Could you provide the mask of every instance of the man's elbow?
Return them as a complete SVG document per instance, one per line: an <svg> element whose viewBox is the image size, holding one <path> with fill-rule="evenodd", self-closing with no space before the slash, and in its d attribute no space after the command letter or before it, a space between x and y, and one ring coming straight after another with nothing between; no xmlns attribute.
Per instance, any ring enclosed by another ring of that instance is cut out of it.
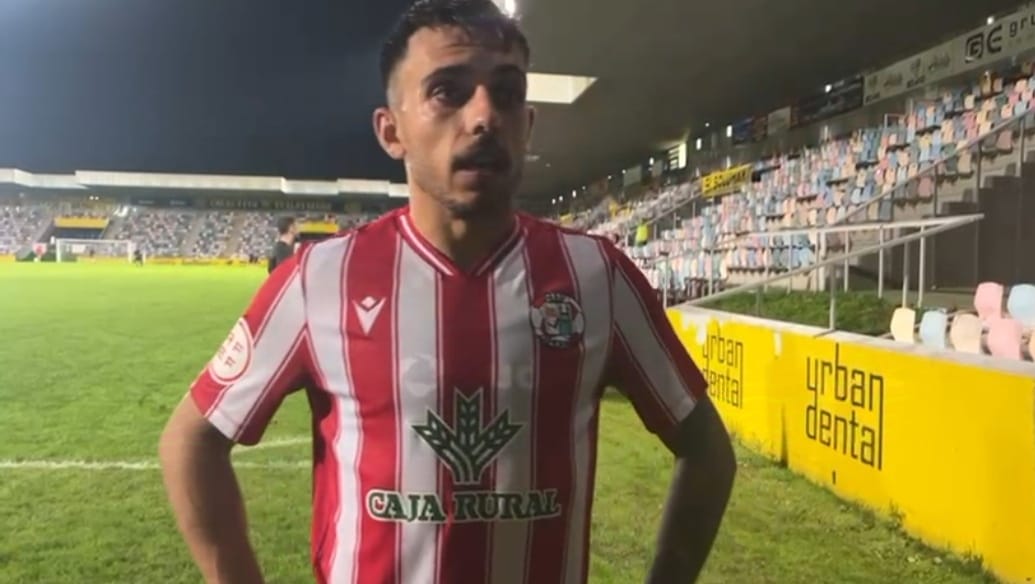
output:
<svg viewBox="0 0 1035 584"><path fill-rule="evenodd" d="M729 434L723 427L722 432L723 437L720 447L716 456L716 471L718 475L726 479L728 483L732 484L737 471L737 463L735 451Z"/></svg>
<svg viewBox="0 0 1035 584"><path fill-rule="evenodd" d="M679 458L699 468L707 467L709 475L719 482L732 484L737 468L736 456L731 438L718 412L710 400L702 399L695 410L684 422L678 431L674 450Z"/></svg>
<svg viewBox="0 0 1035 584"><path fill-rule="evenodd" d="M185 459L200 455L215 453L228 455L231 445L230 441L224 437L203 417L191 399L183 399L170 417L160 436L158 443L158 456L161 467L166 471L174 468Z"/></svg>

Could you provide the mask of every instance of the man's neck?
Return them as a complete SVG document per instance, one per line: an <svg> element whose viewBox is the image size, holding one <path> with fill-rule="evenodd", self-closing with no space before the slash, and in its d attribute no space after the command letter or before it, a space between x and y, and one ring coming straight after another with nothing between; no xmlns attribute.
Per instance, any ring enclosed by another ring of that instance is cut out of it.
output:
<svg viewBox="0 0 1035 584"><path fill-rule="evenodd" d="M497 213L482 215L472 219L463 219L455 217L451 212L429 196L411 197L409 213L413 225L427 241L462 269L466 269L485 258L491 251L510 232L516 219L511 209L504 209Z"/></svg>
<svg viewBox="0 0 1035 584"><path fill-rule="evenodd" d="M287 235L280 237L280 241L284 243L289 245L293 245L294 241L294 237Z"/></svg>

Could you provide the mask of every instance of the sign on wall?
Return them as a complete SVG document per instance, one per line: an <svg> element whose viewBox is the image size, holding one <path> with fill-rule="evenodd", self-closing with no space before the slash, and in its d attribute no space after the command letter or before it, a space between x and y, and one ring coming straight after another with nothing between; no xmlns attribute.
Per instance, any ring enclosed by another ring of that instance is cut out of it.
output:
<svg viewBox="0 0 1035 584"><path fill-rule="evenodd" d="M969 69L983 66L1003 58L1014 56L1031 49L1035 49L1035 8L1028 8L1005 17L988 25L976 29L956 39L955 44L956 52Z"/></svg>
<svg viewBox="0 0 1035 584"><path fill-rule="evenodd" d="M767 122L768 135L776 135L788 131L791 125L791 108L788 106L774 111L768 115Z"/></svg>
<svg viewBox="0 0 1035 584"><path fill-rule="evenodd" d="M720 196L731 192L750 182L752 175L752 165L748 164L739 166L705 175L701 180L702 197L711 197Z"/></svg>
<svg viewBox="0 0 1035 584"><path fill-rule="evenodd" d="M958 49L958 41L950 41L866 76L864 103L868 104L894 97L931 83L936 82L961 72L963 59Z"/></svg>

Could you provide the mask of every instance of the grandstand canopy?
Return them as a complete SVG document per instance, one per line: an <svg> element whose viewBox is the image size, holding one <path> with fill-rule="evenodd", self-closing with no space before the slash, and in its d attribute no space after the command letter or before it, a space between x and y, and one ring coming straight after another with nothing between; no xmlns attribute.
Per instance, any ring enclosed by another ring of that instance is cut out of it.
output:
<svg viewBox="0 0 1035 584"><path fill-rule="evenodd" d="M384 185L402 180L402 170L381 153L370 130L370 111L382 100L376 64L379 42L407 0L281 2L272 0L193 1L159 0L100 4L39 0L2 3L0 14L0 94L0 167L64 176L88 185L93 178L76 171L121 171L285 177L289 179L356 179ZM986 16L1017 7L1017 0L723 0L719 1L513 0L534 48L534 73L576 76L575 80L537 76L532 87L540 112L524 194L545 200L638 162L658 148L712 125L771 110L840 78L889 63L983 22Z"/></svg>
<svg viewBox="0 0 1035 584"><path fill-rule="evenodd" d="M527 191L550 198L642 161L648 154L703 130L706 123L720 127L747 116L767 113L846 77L889 64L981 24L991 15L1019 7L1017 0L725 0L703 1L673 0L628 1L624 0L517 0L534 50L534 70L594 76L598 81L572 106L542 105L532 152L540 157L529 174Z"/></svg>

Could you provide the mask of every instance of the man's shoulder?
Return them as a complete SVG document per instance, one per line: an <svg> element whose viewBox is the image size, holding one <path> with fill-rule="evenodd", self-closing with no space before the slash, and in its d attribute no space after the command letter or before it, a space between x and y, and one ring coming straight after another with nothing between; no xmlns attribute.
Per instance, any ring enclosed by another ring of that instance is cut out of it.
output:
<svg viewBox="0 0 1035 584"><path fill-rule="evenodd" d="M609 263L612 259L611 255L615 250L613 242L604 236L588 233L584 231L564 226L552 221L526 214L520 212L519 216L529 238L533 240L544 237L556 238L561 237L568 241L579 243L588 243L598 247Z"/></svg>
<svg viewBox="0 0 1035 584"><path fill-rule="evenodd" d="M343 252L346 248L357 240L392 238L396 236L396 219L400 212L398 209L385 214L370 222L343 230L334 235L303 247L303 252L309 252L303 255L310 256L314 254L321 255L332 254L336 251Z"/></svg>

